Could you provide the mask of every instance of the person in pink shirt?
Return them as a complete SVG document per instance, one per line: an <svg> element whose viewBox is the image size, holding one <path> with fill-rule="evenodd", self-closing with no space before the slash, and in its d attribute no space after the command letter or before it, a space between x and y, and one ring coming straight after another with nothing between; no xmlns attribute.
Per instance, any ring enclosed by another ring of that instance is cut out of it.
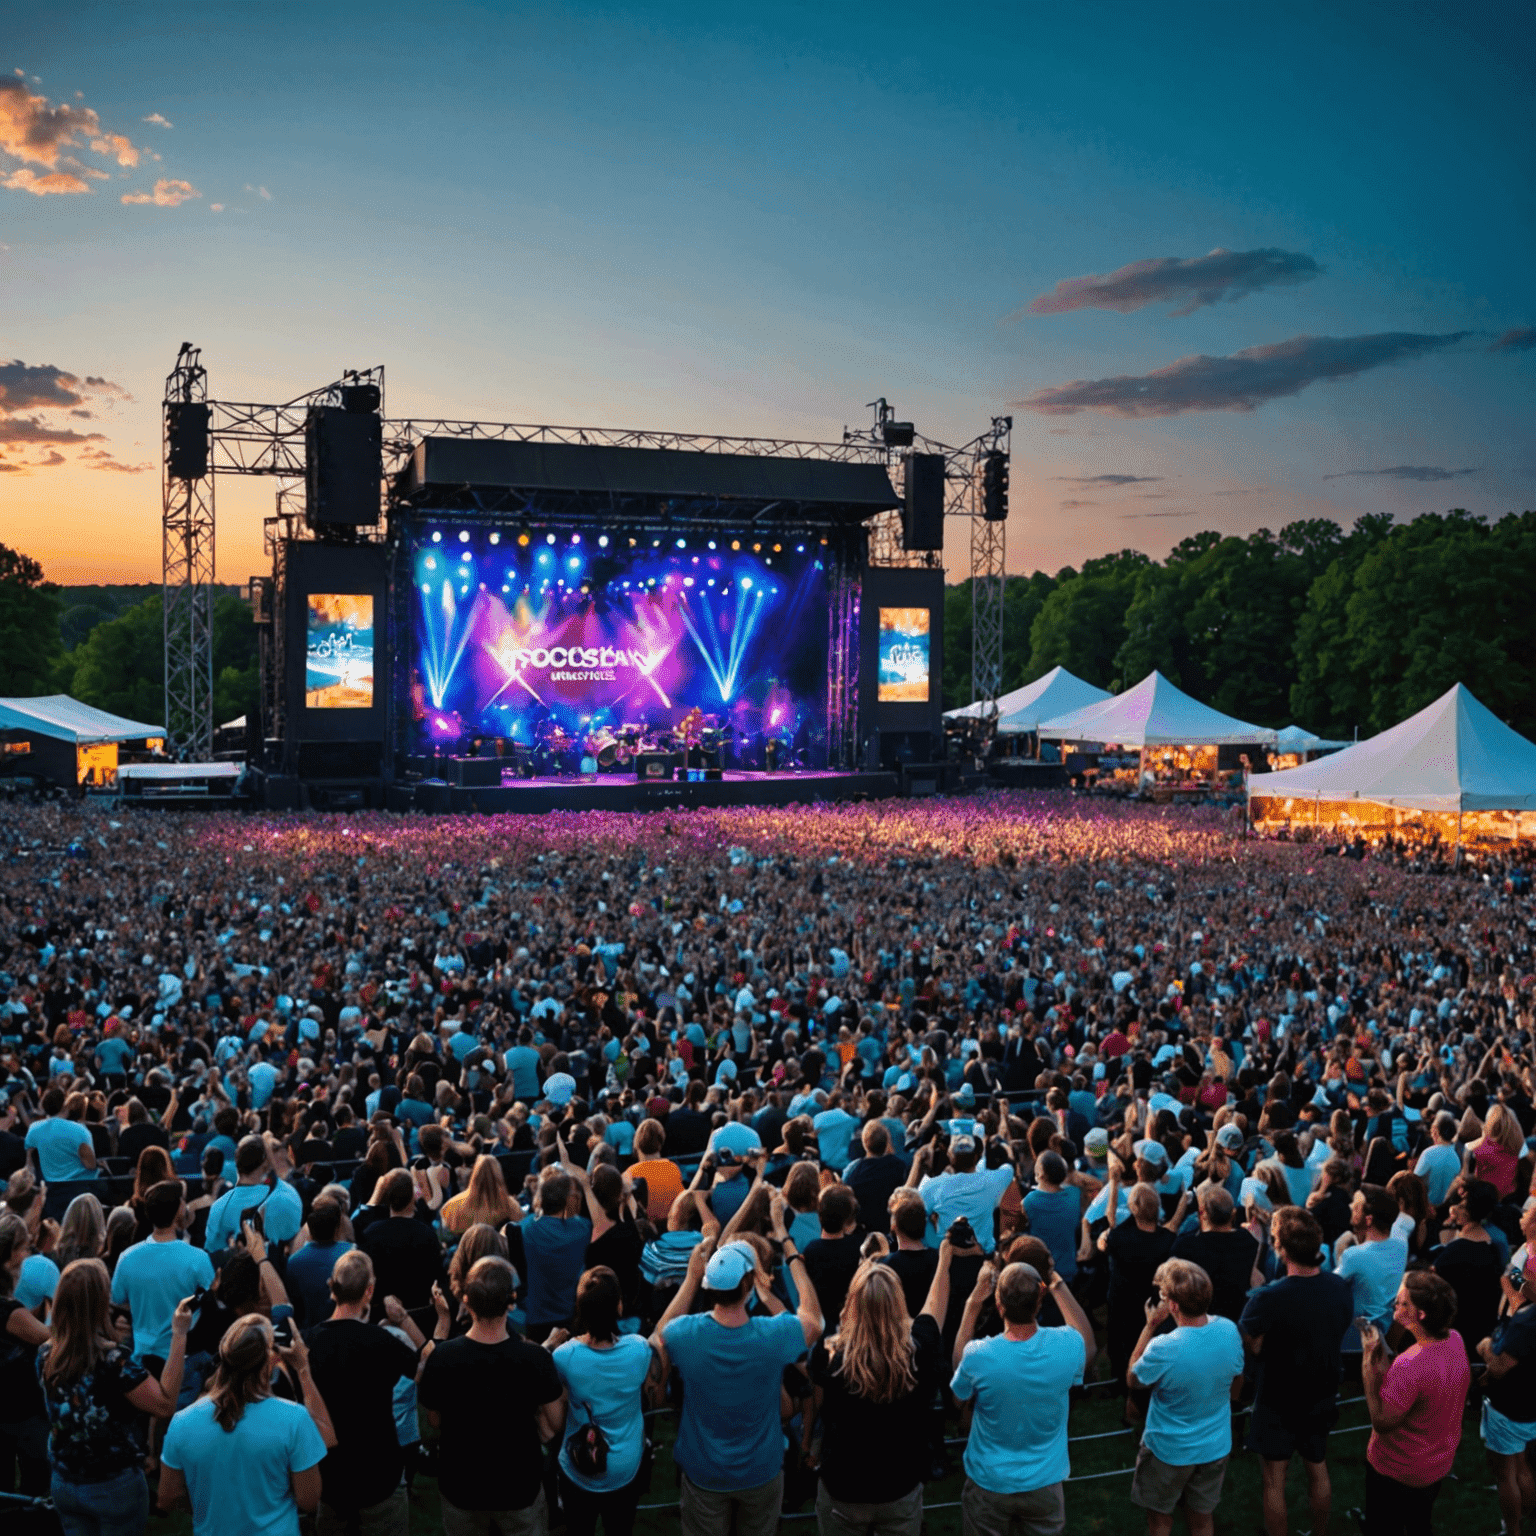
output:
<svg viewBox="0 0 1536 1536"><path fill-rule="evenodd" d="M1362 1376L1372 1428L1367 1454L1365 1536L1430 1536L1432 1508L1442 1482L1453 1465L1461 1435L1463 1411L1471 1380L1464 1342L1451 1326L1456 1314L1456 1293L1441 1276L1426 1270L1405 1273L1394 1302L1393 1319L1413 1336L1413 1343L1400 1354L1392 1357L1377 1327L1362 1326Z"/></svg>

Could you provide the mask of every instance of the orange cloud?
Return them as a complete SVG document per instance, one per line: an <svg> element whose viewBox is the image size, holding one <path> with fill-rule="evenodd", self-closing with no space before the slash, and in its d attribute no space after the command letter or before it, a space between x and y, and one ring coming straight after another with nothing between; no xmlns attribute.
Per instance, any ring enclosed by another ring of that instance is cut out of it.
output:
<svg viewBox="0 0 1536 1536"><path fill-rule="evenodd" d="M137 167L140 157L140 151L123 134L107 133L91 140L91 149L96 153L114 158L119 166L128 167Z"/></svg>
<svg viewBox="0 0 1536 1536"><path fill-rule="evenodd" d="M166 207L175 207L188 200L200 198L202 194L185 180L163 178L156 181L152 193L123 194L120 200L124 205L152 205Z"/></svg>
<svg viewBox="0 0 1536 1536"><path fill-rule="evenodd" d="M6 189L27 191L37 195L86 193L91 190L88 181L81 176L70 172L60 171L50 172L40 176L24 166L15 170L0 183Z"/></svg>
<svg viewBox="0 0 1536 1536"><path fill-rule="evenodd" d="M37 195L89 193L91 180L107 179L107 172L81 162L72 152L86 145L94 153L108 157L121 167L137 167L141 152L125 135L105 131L94 109L67 104L51 105L45 96L31 91L22 78L0 78L0 154L20 164L7 168L0 186ZM31 168L41 166L43 175Z"/></svg>

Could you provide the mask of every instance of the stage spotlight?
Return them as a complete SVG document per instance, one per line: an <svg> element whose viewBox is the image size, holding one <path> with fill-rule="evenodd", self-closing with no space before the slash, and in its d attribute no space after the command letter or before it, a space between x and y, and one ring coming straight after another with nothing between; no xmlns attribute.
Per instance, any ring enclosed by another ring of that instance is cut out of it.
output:
<svg viewBox="0 0 1536 1536"><path fill-rule="evenodd" d="M525 548L530 542L530 535L526 532L522 532L518 538L518 545Z"/></svg>
<svg viewBox="0 0 1536 1536"><path fill-rule="evenodd" d="M733 540L731 545L732 551L740 551L741 548L741 544L739 540Z"/></svg>
<svg viewBox="0 0 1536 1536"><path fill-rule="evenodd" d="M760 553L762 548L761 543L754 543L753 548L753 553Z"/></svg>
<svg viewBox="0 0 1536 1536"><path fill-rule="evenodd" d="M751 589L753 584L750 576L742 577L740 584L744 591Z"/></svg>
<svg viewBox="0 0 1536 1536"><path fill-rule="evenodd" d="M805 553L805 546L802 544L797 546L797 553L801 554Z"/></svg>
<svg viewBox="0 0 1536 1536"><path fill-rule="evenodd" d="M437 563L434 556L428 555L425 559L424 564L426 569L435 571Z"/></svg>
<svg viewBox="0 0 1536 1536"><path fill-rule="evenodd" d="M500 539L500 533L493 531L489 536L489 541L492 546L499 545Z"/></svg>
<svg viewBox="0 0 1536 1536"><path fill-rule="evenodd" d="M579 556L571 556L567 562L568 568L574 571L580 569L581 565L581 560Z"/></svg>
<svg viewBox="0 0 1536 1536"><path fill-rule="evenodd" d="M547 544L552 545L556 543L556 535L552 532L546 536Z"/></svg>
<svg viewBox="0 0 1536 1536"><path fill-rule="evenodd" d="M601 535L598 540L599 548L607 548L609 543L609 539L607 535Z"/></svg>
<svg viewBox="0 0 1536 1536"><path fill-rule="evenodd" d="M441 543L442 535L440 531L433 531L431 537L433 543Z"/></svg>
<svg viewBox="0 0 1536 1536"><path fill-rule="evenodd" d="M676 547L683 550L686 546L686 541L683 537L676 540Z"/></svg>
<svg viewBox="0 0 1536 1536"><path fill-rule="evenodd" d="M653 548L659 548L661 540L657 539L653 539Z"/></svg>
<svg viewBox="0 0 1536 1536"><path fill-rule="evenodd" d="M774 553L778 553L782 552L782 546L776 542L773 546Z"/></svg>
<svg viewBox="0 0 1536 1536"><path fill-rule="evenodd" d="M422 591L427 594L430 594L431 590L431 586L429 582L422 582Z"/></svg>
<svg viewBox="0 0 1536 1536"><path fill-rule="evenodd" d="M579 533L573 533L571 537L571 543L578 546L581 542L581 537Z"/></svg>
<svg viewBox="0 0 1536 1536"><path fill-rule="evenodd" d="M708 543L708 548L712 551L716 549L716 541L710 540Z"/></svg>
<svg viewBox="0 0 1536 1536"><path fill-rule="evenodd" d="M466 530L464 530L459 533L459 539L461 543L468 543L470 539L470 533Z"/></svg>

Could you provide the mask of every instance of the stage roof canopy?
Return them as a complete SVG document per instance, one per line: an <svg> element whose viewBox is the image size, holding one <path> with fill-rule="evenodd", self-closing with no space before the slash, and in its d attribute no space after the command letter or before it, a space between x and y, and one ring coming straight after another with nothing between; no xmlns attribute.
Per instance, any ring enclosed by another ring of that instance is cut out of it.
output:
<svg viewBox="0 0 1536 1536"><path fill-rule="evenodd" d="M1039 734L1053 739L1130 746L1256 745L1273 743L1275 732L1226 715L1195 700L1155 671L1124 693L1076 711L1048 719L1039 726Z"/></svg>
<svg viewBox="0 0 1536 1536"><path fill-rule="evenodd" d="M0 729L31 731L43 736L80 745L137 740L165 736L165 726L124 719L62 694L27 698L0 698Z"/></svg>
<svg viewBox="0 0 1536 1536"><path fill-rule="evenodd" d="M1364 800L1406 809L1447 812L1536 809L1536 745L1505 725L1459 683L1429 706L1384 732L1313 763L1251 778L1250 798L1299 798L1326 802Z"/></svg>
<svg viewBox="0 0 1536 1536"><path fill-rule="evenodd" d="M496 491L637 499L788 504L802 511L809 503L856 521L901 504L884 465L821 459L674 449L469 438L428 438L415 447L403 489L412 500L441 507L454 493Z"/></svg>
<svg viewBox="0 0 1536 1536"><path fill-rule="evenodd" d="M985 718L996 711L996 733L1006 735L1033 733L1041 720L1068 713L1112 698L1108 692L1084 681L1058 665L1039 678L992 701L979 702L946 712L944 718L949 720Z"/></svg>

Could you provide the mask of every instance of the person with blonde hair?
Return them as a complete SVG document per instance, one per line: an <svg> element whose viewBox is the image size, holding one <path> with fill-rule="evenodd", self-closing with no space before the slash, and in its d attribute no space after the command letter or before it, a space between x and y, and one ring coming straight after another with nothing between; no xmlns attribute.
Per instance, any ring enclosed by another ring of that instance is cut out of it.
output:
<svg viewBox="0 0 1536 1536"><path fill-rule="evenodd" d="M948 1305L952 1248L946 1239L940 1246L937 1268L921 1314L910 1318L900 1275L888 1265L866 1260L851 1278L836 1333L816 1346L809 1363L823 1435L817 1515L822 1536L859 1530L873 1536L918 1536L923 1520L923 1474L928 1463L931 1405L943 1378L942 1324Z"/></svg>
<svg viewBox="0 0 1536 1536"><path fill-rule="evenodd" d="M1146 1304L1146 1323L1129 1362L1128 1385L1151 1389L1146 1422L1133 1476L1130 1500L1146 1510L1149 1536L1169 1536L1175 1510L1183 1504L1191 1536L1211 1536L1232 1444L1231 1405L1241 1385L1245 1362L1242 1338L1235 1322L1211 1312L1213 1288L1209 1275L1196 1263L1172 1257L1158 1266L1153 1282L1160 1300ZM1175 1331L1159 1336L1158 1329L1171 1317Z"/></svg>
<svg viewBox="0 0 1536 1536"><path fill-rule="evenodd" d="M54 1262L61 1271L77 1258L99 1258L105 1245L106 1218L102 1205L95 1194L87 1192L76 1196L70 1201L60 1226L59 1236L52 1254Z"/></svg>
<svg viewBox="0 0 1536 1536"><path fill-rule="evenodd" d="M1510 1109L1500 1102L1490 1106L1480 1137L1470 1143L1467 1150L1474 1176L1493 1185L1500 1199L1507 1199L1514 1191L1518 1166L1525 1151L1525 1139L1518 1120Z"/></svg>
<svg viewBox="0 0 1536 1536"><path fill-rule="evenodd" d="M299 1513L312 1513L319 1503L322 1485L320 1463L336 1438L323 1400L310 1374L306 1347L298 1336L279 1350L270 1321L257 1312L239 1317L223 1336L218 1349L218 1363L205 1396L173 1417L162 1448L157 1507L169 1513L185 1494L191 1501L194 1536L299 1536ZM303 1396L302 1405L272 1395L272 1372L278 1360L291 1367Z"/></svg>
<svg viewBox="0 0 1536 1536"><path fill-rule="evenodd" d="M493 1154L483 1154L477 1158L465 1190L449 1199L442 1207L439 1219L444 1233L459 1235L473 1225L484 1223L498 1228L510 1221L519 1221L524 1213L508 1193L501 1164Z"/></svg>
<svg viewBox="0 0 1536 1536"><path fill-rule="evenodd" d="M168 1356L158 1379L115 1338L110 1316L110 1283L105 1266L98 1258L78 1258L62 1271L53 1304L50 1338L38 1349L37 1366L49 1421L49 1456L52 1472L51 1495L66 1536L135 1536L146 1529L149 1509L140 1414L169 1419L181 1387L187 1335L193 1318L190 1297L183 1298L173 1315Z"/></svg>

